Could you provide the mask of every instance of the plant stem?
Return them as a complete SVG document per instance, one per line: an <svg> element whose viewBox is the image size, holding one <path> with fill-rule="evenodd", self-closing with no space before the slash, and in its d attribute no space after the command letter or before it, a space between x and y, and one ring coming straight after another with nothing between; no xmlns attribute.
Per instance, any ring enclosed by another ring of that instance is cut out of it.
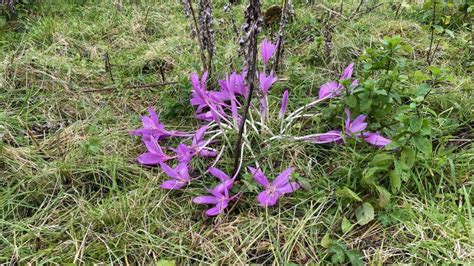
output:
<svg viewBox="0 0 474 266"><path fill-rule="evenodd" d="M247 83L249 84L249 92L240 123L239 129L234 151L234 160L233 175L235 178L240 170L240 163L241 151L242 148L241 145L244 131L247 117L248 115L254 89L254 82L256 69L257 51L257 39L259 27L260 5L259 0L251 0L250 4L248 8L252 14L253 25L252 25L250 30L248 50L247 56L249 60L248 68L249 68Z"/></svg>

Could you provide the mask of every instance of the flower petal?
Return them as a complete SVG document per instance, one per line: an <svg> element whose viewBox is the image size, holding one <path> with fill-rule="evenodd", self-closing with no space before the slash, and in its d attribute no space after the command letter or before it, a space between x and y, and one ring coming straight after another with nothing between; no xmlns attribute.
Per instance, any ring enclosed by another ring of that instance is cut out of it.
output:
<svg viewBox="0 0 474 266"><path fill-rule="evenodd" d="M279 187L286 185L288 183L292 173L294 170L294 168L290 167L286 169L279 174L272 183L274 186Z"/></svg>
<svg viewBox="0 0 474 266"><path fill-rule="evenodd" d="M288 104L288 99L289 97L288 90L285 90L285 91L282 97L281 104L281 108L279 114L279 118L282 119L284 118L287 108Z"/></svg>
<svg viewBox="0 0 474 266"><path fill-rule="evenodd" d="M260 192L256 199L259 201L260 205L261 206L265 207L272 206L276 205L280 196L281 195L277 192L271 193L267 190Z"/></svg>
<svg viewBox="0 0 474 266"><path fill-rule="evenodd" d="M300 188L300 185L296 182L290 182L284 186L280 187L277 188L277 191L282 194L285 194L293 192Z"/></svg>
<svg viewBox="0 0 474 266"><path fill-rule="evenodd" d="M321 99L329 98L333 98L340 94L341 90L342 90L342 86L340 86L338 82L334 81L331 81L326 83L321 86L319 92L318 97L321 101Z"/></svg>
<svg viewBox="0 0 474 266"><path fill-rule="evenodd" d="M263 62L266 65L275 52L276 48L276 45L273 44L266 39L264 39L261 44L261 54Z"/></svg>
<svg viewBox="0 0 474 266"><path fill-rule="evenodd" d="M186 183L178 181L179 180L167 180L163 182L160 186L160 188L171 190L175 190L180 189L186 185Z"/></svg>
<svg viewBox="0 0 474 266"><path fill-rule="evenodd" d="M268 178L265 175L260 169L257 169L253 167L248 166L248 168L250 172L256 181L265 188L267 188L269 184Z"/></svg>
<svg viewBox="0 0 474 266"><path fill-rule="evenodd" d="M352 77L353 71L354 63L352 63L348 65L344 70L340 78L342 80L348 79Z"/></svg>
<svg viewBox="0 0 474 266"><path fill-rule="evenodd" d="M210 167L212 168L209 168L209 172L214 176L216 177L222 182L232 179L229 176L219 169L214 167Z"/></svg>
<svg viewBox="0 0 474 266"><path fill-rule="evenodd" d="M378 133L375 133L367 132L363 134L364 138L365 141L374 146L379 147L383 147L391 143L391 140L382 136Z"/></svg>
<svg viewBox="0 0 474 266"><path fill-rule="evenodd" d="M355 134L359 132L364 130L367 126L367 124L368 123L364 122L366 118L366 115L359 115L351 122L348 128L346 128L346 132L350 133L351 134Z"/></svg>
<svg viewBox="0 0 474 266"><path fill-rule="evenodd" d="M165 174L174 179L176 179L178 176L177 170L173 169L165 163L161 162L160 165L161 168Z"/></svg>
<svg viewBox="0 0 474 266"><path fill-rule="evenodd" d="M191 200L195 203L200 204L216 204L218 200L216 197L212 196L198 196L200 197L196 197Z"/></svg>
<svg viewBox="0 0 474 266"><path fill-rule="evenodd" d="M146 165L156 165L164 161L168 160L168 158L164 157L154 153L148 152L142 154L137 158L139 163Z"/></svg>
<svg viewBox="0 0 474 266"><path fill-rule="evenodd" d="M324 144L334 142L338 143L338 142L343 140L342 133L342 132L337 130L333 130L326 133L319 134L316 136L308 138L309 141L319 144Z"/></svg>

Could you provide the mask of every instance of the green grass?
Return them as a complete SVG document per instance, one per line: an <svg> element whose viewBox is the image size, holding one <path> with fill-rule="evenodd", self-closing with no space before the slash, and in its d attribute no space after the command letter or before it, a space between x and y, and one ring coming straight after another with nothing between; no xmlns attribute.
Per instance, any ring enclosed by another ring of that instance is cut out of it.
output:
<svg viewBox="0 0 474 266"><path fill-rule="evenodd" d="M150 105L161 111L167 125L188 131L197 126L188 103L190 86L187 80L189 73L200 70L199 52L196 40L190 38L189 27L178 2L160 3L153 1L117 6L116 1L44 0L30 6L0 31L0 215L0 263L149 263L161 260L173 260L180 264L197 263L235 264L260 263L329 263L334 252L324 247L325 237L360 255L366 263L474 263L474 221L473 217L474 171L472 71L468 66L473 54L465 40L473 33L464 27L455 31L456 38L442 37L434 65L442 67L450 79L442 89L430 95L428 104L436 114L436 125L433 129L437 144L432 159L419 161L409 181L403 183L401 192L393 194L389 206L376 210L376 219L364 226L357 225L354 212L358 205L341 199L335 192L343 186L356 186L367 164L379 151L365 147L338 147L280 141L275 145L258 148L255 157L247 154L244 165L259 161L271 173L283 169L282 161L287 160L309 184L310 188L285 197L277 207L266 209L257 207L255 198L257 191L247 175L243 179L247 191L232 211L213 220L202 216L204 208L191 202L192 197L201 194L210 179L206 178L180 192L168 192L158 188L164 178L158 168L141 167L134 160L144 149L139 140L130 136L128 131L140 126L139 117ZM291 110L315 97L321 84L332 78L348 63L356 60L366 48L378 46L383 36L400 35L403 41L414 47L413 53L405 56L408 73L426 67L425 55L429 42L429 26L419 19L416 4L396 19L389 3L347 21L339 21L334 33L331 60L326 60L321 42L322 6L295 2L296 19L289 25L284 72L278 76L286 78L274 88L271 96L275 111L283 88L290 88ZM215 8L217 45L215 74L220 78L234 66L239 68L243 59L237 56L238 46L228 20L229 14L222 11L225 1L217 1ZM145 84L163 81L156 66L164 62L166 80L179 82L163 88L127 89L127 84ZM323 121L316 119L293 130L302 134L326 129ZM109 52L115 83L111 81L104 66L103 55ZM231 153L227 151L218 166L230 172ZM233 12L238 22L242 21L244 4L233 7ZM344 233L341 227L344 217L350 221L352 229ZM118 88L105 92L85 92L107 86ZM357 5L348 1L345 13ZM266 136L253 136L252 141L263 141ZM197 161L196 168L203 169L207 164ZM261 34L268 37L271 33L268 29ZM264 8L279 1L269 1Z"/></svg>

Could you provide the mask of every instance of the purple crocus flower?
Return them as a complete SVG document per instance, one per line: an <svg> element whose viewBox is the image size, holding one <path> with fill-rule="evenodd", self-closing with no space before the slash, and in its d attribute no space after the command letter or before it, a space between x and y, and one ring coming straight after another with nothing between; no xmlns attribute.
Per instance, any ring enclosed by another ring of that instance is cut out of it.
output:
<svg viewBox="0 0 474 266"><path fill-rule="evenodd" d="M226 174L220 170L213 167L208 170L222 182L209 191L212 195L194 197L193 201L194 203L201 204L212 204L215 206L205 211L206 215L211 216L215 216L223 212L225 208L227 208L229 202L235 198L235 196L231 196L229 191L233 185L233 180Z"/></svg>
<svg viewBox="0 0 474 266"><path fill-rule="evenodd" d="M340 144L344 144L344 138L353 138L351 137L359 138L362 134L366 142L377 147L384 147L392 141L377 133L365 132L363 133L361 132L367 128L367 123L365 122L366 116L362 115L357 116L352 122L350 118L351 116L350 111L347 109L345 110L346 116L344 132L337 130L332 130L326 133L318 134L307 137L302 138L315 143L322 144L334 142Z"/></svg>
<svg viewBox="0 0 474 266"><path fill-rule="evenodd" d="M245 99L248 95L248 88L245 84L245 78L244 73L239 74L235 72L234 72L229 76L228 74L225 79L221 80L218 81L220 86L222 90L223 91L234 94L235 95L240 95L245 97Z"/></svg>
<svg viewBox="0 0 474 266"><path fill-rule="evenodd" d="M353 71L354 63L352 63L348 65L344 70L341 76L340 75L340 80L344 80L348 79L352 77Z"/></svg>
<svg viewBox="0 0 474 266"><path fill-rule="evenodd" d="M262 171L258 169L252 167L248 167L248 168L256 181L266 189L258 195L257 199L262 207L266 207L276 205L280 197L284 195L292 192L300 188L300 185L296 182L290 182L289 179L291 175L295 168L288 168L282 172L270 183L268 179Z"/></svg>
<svg viewBox="0 0 474 266"><path fill-rule="evenodd" d="M391 140L386 138L382 136L378 133L377 132L373 133L369 132L364 132L366 133L363 133L364 140L370 144L377 147L383 147L391 143Z"/></svg>
<svg viewBox="0 0 474 266"><path fill-rule="evenodd" d="M182 143L180 143L176 149L174 148L169 148L172 150L176 153L176 157L180 163L189 163L194 155L193 150L188 146Z"/></svg>
<svg viewBox="0 0 474 266"><path fill-rule="evenodd" d="M159 122L159 116L152 107L149 107L148 110L150 116L142 116L141 120L144 127L136 130L132 130L130 133L133 135L143 136L143 137L147 138L152 135L158 141L164 138L171 136L180 137L185 137L190 135L188 134L177 131L171 130L173 131L166 130L164 124Z"/></svg>
<svg viewBox="0 0 474 266"><path fill-rule="evenodd" d="M336 81L329 81L321 86L320 88L318 97L320 100L328 98L334 98L338 96L342 93L344 87L343 86L340 82ZM341 82L343 80L349 79L353 76L353 71L354 63L350 63L344 70L340 77ZM353 90L358 84L358 80L354 80L351 85L351 90Z"/></svg>
<svg viewBox="0 0 474 266"><path fill-rule="evenodd" d="M282 119L284 118L287 108L288 104L289 95L288 90L285 90L285 92L283 94L281 102L281 108L279 114L279 118Z"/></svg>
<svg viewBox="0 0 474 266"><path fill-rule="evenodd" d="M268 93L271 86L277 81L277 77L275 76L274 75L272 70L269 75L267 77L265 71L262 71L259 75L260 87L261 93L262 91L262 96L260 100L260 104L261 114L263 118L267 118L268 116Z"/></svg>
<svg viewBox="0 0 474 266"><path fill-rule="evenodd" d="M274 77L273 69L267 77L266 74L263 70L259 75L260 89L264 94L268 94L270 87L277 81L277 77L275 75Z"/></svg>
<svg viewBox="0 0 474 266"><path fill-rule="evenodd" d="M341 94L343 87L336 81L331 81L322 85L320 88L318 97L319 99L332 98L336 97Z"/></svg>
<svg viewBox="0 0 474 266"><path fill-rule="evenodd" d="M197 152L201 157L213 157L217 156L217 151L214 149L206 147L207 140L204 140L204 136L207 130L208 130L208 126L202 126L201 128L197 130L193 138L191 148L194 154L195 153Z"/></svg>
<svg viewBox="0 0 474 266"><path fill-rule="evenodd" d="M164 153L162 148L159 144L157 140L152 136L150 136L147 138L143 137L143 141L146 146L148 150L148 151L142 154L137 158L139 163L146 165L156 165L162 162L169 160L173 158Z"/></svg>
<svg viewBox="0 0 474 266"><path fill-rule="evenodd" d="M160 163L160 165L162 169L171 179L167 180L162 183L160 187L164 189L173 190L181 189L189 183L191 179L188 167L186 163L181 163L175 168L174 169L164 163Z"/></svg>
<svg viewBox="0 0 474 266"><path fill-rule="evenodd" d="M276 49L276 45L273 44L266 39L264 39L261 44L261 54L264 65L266 65L270 59L274 54Z"/></svg>
<svg viewBox="0 0 474 266"><path fill-rule="evenodd" d="M200 82L198 75L194 73L191 76L191 82L193 86L192 96L191 99L191 103L193 106L197 106L197 111L196 118L208 121L214 121L219 123L221 119L227 120L227 116L224 111L225 106L227 105L223 102L230 100L231 98L230 94L226 91L206 91L207 72L204 72L202 76ZM204 111L206 108L210 109Z"/></svg>

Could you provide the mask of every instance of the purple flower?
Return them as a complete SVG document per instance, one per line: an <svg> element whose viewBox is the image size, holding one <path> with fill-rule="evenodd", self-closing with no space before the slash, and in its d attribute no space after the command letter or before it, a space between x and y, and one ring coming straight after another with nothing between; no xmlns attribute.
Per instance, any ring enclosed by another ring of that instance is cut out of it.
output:
<svg viewBox="0 0 474 266"><path fill-rule="evenodd" d="M138 162L145 165L156 165L162 162L169 160L173 158L169 156L164 153L162 148L158 143L156 139L152 136L150 136L147 138L143 137L143 141L147 148L149 150L138 157Z"/></svg>
<svg viewBox="0 0 474 266"><path fill-rule="evenodd" d="M221 182L221 183L214 188L217 191L222 192L225 190L229 190L232 188L234 180L231 178L229 176L219 169L214 167L210 167L212 168L209 168L209 172L214 176L218 178Z"/></svg>
<svg viewBox="0 0 474 266"><path fill-rule="evenodd" d="M275 52L276 48L276 45L273 44L266 39L264 39L261 44L261 54L263 62L266 65Z"/></svg>
<svg viewBox="0 0 474 266"><path fill-rule="evenodd" d="M341 94L343 87L338 82L334 81L330 81L322 85L320 88L318 97L319 99L332 98L336 97Z"/></svg>
<svg viewBox="0 0 474 266"><path fill-rule="evenodd" d="M196 118L208 121L214 121L219 123L222 118L227 122L226 116L229 116L225 113L224 108L228 106L224 103L232 98L228 91L207 91L206 88L207 72L204 72L200 82L198 75L194 73L191 76L191 82L193 86L191 101L191 105L197 106L197 111Z"/></svg>
<svg viewBox="0 0 474 266"><path fill-rule="evenodd" d="M207 140L204 140L205 131L206 132L208 128L208 126L202 126L201 128L197 130L193 138L191 148L194 154L195 153L197 152L201 157L213 157L217 156L217 151L214 149L206 147Z"/></svg>
<svg viewBox="0 0 474 266"><path fill-rule="evenodd" d="M208 170L222 182L209 191L212 195L194 197L193 202L199 204L212 204L215 206L205 211L206 215L211 216L215 216L223 212L225 208L227 208L229 202L235 198L235 196L231 197L229 191L233 185L233 180L226 174L220 170L213 167Z"/></svg>
<svg viewBox="0 0 474 266"><path fill-rule="evenodd" d="M391 143L391 140L386 138L382 136L378 133L365 132L363 135L365 141L374 146L379 147L383 147Z"/></svg>
<svg viewBox="0 0 474 266"><path fill-rule="evenodd" d="M340 80L344 80L348 79L352 77L353 71L354 63L352 63L348 65L344 70L340 78Z"/></svg>
<svg viewBox="0 0 474 266"><path fill-rule="evenodd" d="M281 104L281 108L279 114L279 118L282 119L284 118L287 108L288 104L289 95L288 90L285 90L285 91L282 97Z"/></svg>
<svg viewBox="0 0 474 266"><path fill-rule="evenodd" d="M342 84L337 81L329 81L321 86L319 92L318 98L321 100L327 98L334 98L340 95L341 95L343 88L344 88ZM354 63L350 63L344 70L340 77L341 82L343 80L349 79L353 76L353 71ZM351 90L352 90L358 85L358 81L354 80L351 85Z"/></svg>
<svg viewBox="0 0 474 266"><path fill-rule="evenodd" d="M239 74L235 72L233 72L229 77L227 74L226 79L220 80L218 81L222 91L228 92L229 94L240 95L245 97L245 99L248 95L248 88L245 84L245 78L244 73Z"/></svg>
<svg viewBox="0 0 474 266"><path fill-rule="evenodd" d="M162 183L160 187L164 189L173 190L181 189L189 183L191 179L189 174L189 170L187 164L185 163L181 163L174 169L171 168L171 167L164 163L160 163L160 165L162 169L171 179L167 180Z"/></svg>
<svg viewBox="0 0 474 266"><path fill-rule="evenodd" d="M171 148L176 154L175 158L176 157L180 163L189 163L194 155L193 150L188 146L182 143L181 142L175 150L175 148Z"/></svg>
<svg viewBox="0 0 474 266"><path fill-rule="evenodd" d="M274 75L273 70L271 70L269 76L266 76L266 74L263 70L259 75L260 89L264 94L268 94L268 92L271 86L277 81L277 77L275 76Z"/></svg>
<svg viewBox="0 0 474 266"><path fill-rule="evenodd" d="M302 139L305 139L315 143L322 144L334 142L340 144L344 144L344 138L353 138L351 137L359 138L362 134L366 142L377 147L384 147L392 141L376 133L366 132L360 133L367 128L367 123L365 122L366 116L362 115L357 116L352 122L350 118L351 116L350 111L347 109L345 110L346 116L344 132L337 130L332 130L326 133L312 135L307 137L303 137Z"/></svg>
<svg viewBox="0 0 474 266"><path fill-rule="evenodd" d="M264 173L260 170L252 167L248 167L248 168L256 181L266 189L260 193L257 198L261 206L266 207L275 205L278 201L281 196L285 194L290 193L298 189L299 189L300 185L296 182L290 182L289 179L291 175L295 168L288 168L282 172L276 177L272 183L270 183Z"/></svg>
<svg viewBox="0 0 474 266"><path fill-rule="evenodd" d="M164 124L159 122L159 117L151 106L148 110L150 116L142 116L141 120L144 127L137 130L132 130L130 133L133 135L143 136L143 137L147 138L152 135L157 141L170 136L182 137L189 136L189 134L177 131L170 131L166 130Z"/></svg>
<svg viewBox="0 0 474 266"><path fill-rule="evenodd" d="M351 136L356 134L362 131L367 127L367 123L363 121L366 119L366 115L360 115L356 117L352 122L350 118L351 116L350 110L346 108L345 111L347 118L346 116L345 125L345 131L348 136Z"/></svg>

